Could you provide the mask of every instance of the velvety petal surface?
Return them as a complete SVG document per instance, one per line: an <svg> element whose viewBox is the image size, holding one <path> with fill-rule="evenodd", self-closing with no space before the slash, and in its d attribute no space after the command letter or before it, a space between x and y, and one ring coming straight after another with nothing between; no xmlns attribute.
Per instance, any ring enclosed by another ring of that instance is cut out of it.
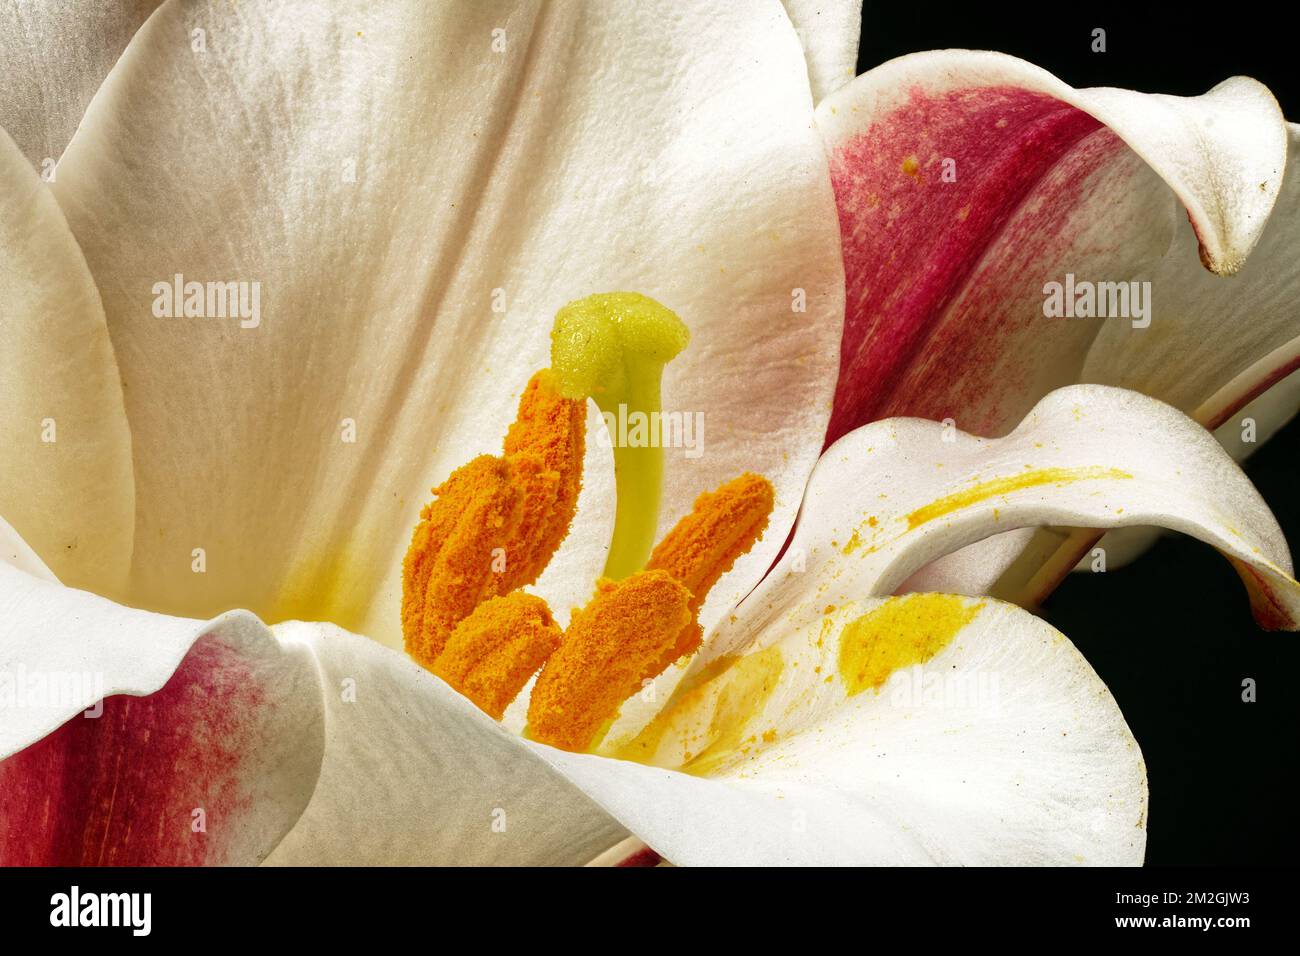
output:
<svg viewBox="0 0 1300 956"><path fill-rule="evenodd" d="M1107 323L1094 342L1082 372L1083 380L1138 389L1170 402L1209 428L1217 428L1253 399L1300 367L1300 178L1300 125L1287 124L1287 161L1280 192L1254 251L1227 282L1196 266L1189 252L1194 246L1191 224L1180 219L1173 246L1151 271L1155 315L1150 329L1136 329L1123 323ZM1274 177L1255 185L1261 196L1273 188ZM1282 408L1271 407L1271 418L1285 414ZM1282 400L1294 413L1294 400Z"/></svg>
<svg viewBox="0 0 1300 956"><path fill-rule="evenodd" d="M118 373L98 293L81 252L49 190L4 131L0 130L0 347L0 514L64 581L109 592L124 584L131 553L134 516L131 444Z"/></svg>
<svg viewBox="0 0 1300 956"><path fill-rule="evenodd" d="M800 38L807 61L808 73L814 100L818 101L854 78L861 31L862 5L858 0L781 0Z"/></svg>
<svg viewBox="0 0 1300 956"><path fill-rule="evenodd" d="M1242 463L1273 437L1275 433L1293 419L1300 408L1300 372L1293 372L1233 414L1214 430L1215 437L1236 462ZM1161 536L1161 529L1131 527L1107 532L1096 546L1104 549L1107 569L1112 569L1124 566L1141 556ZM1075 570L1091 572L1094 558L1090 554L1082 559ZM968 593L987 593L984 589ZM913 590L934 590L918 587Z"/></svg>
<svg viewBox="0 0 1300 956"><path fill-rule="evenodd" d="M10 134L32 166L49 176L77 127L90 100L138 28L162 0L3 0L0 4L0 61L4 66L4 82L0 87L0 126Z"/></svg>
<svg viewBox="0 0 1300 956"><path fill-rule="evenodd" d="M1145 843L1146 781L1141 754L1109 692L1071 643L1041 620L1009 604L954 596L916 594L900 598L846 602L809 625L769 624L742 605L738 619L759 640L743 654L723 660L675 700L628 752L657 766L535 748L665 859L680 865L948 865L1140 864Z"/></svg>
<svg viewBox="0 0 1300 956"><path fill-rule="evenodd" d="M735 5L388 2L164 5L137 36L94 102L64 158L55 189L100 288L124 383L136 459L137 526L130 594L138 602L194 617L245 606L267 619L328 619L393 643L398 640L399 562L429 488L474 454L497 451L520 390L535 369L547 364L550 321L561 304L593 292L628 288L654 296L684 317L694 341L667 373L665 408L705 418L702 446L670 449L662 525L666 529L700 492L747 468L767 474L779 493L771 533L737 573L737 597L770 565L794 513L827 421L842 320L842 277L833 199L798 40L779 3ZM187 282L242 283L246 316L170 317L159 296L178 274ZM194 548L206 553L206 574L191 573Z"/></svg>
<svg viewBox="0 0 1300 956"><path fill-rule="evenodd" d="M335 627L290 622L276 627L277 634L309 645L320 661L325 692L326 748L318 785L301 819L267 862L272 865L580 865L624 838L625 830L570 782L455 691L399 653Z"/></svg>

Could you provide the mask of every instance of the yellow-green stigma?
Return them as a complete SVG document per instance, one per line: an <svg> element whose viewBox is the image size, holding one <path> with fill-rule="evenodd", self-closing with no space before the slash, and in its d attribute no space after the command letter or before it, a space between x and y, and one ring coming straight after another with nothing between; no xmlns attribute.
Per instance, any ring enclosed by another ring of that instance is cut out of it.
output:
<svg viewBox="0 0 1300 956"><path fill-rule="evenodd" d="M661 410L661 382L663 369L689 342L689 330L675 313L649 297L631 292L595 294L567 304L557 313L551 336L551 360L559 391L568 399L591 397L607 419L642 414L645 421L654 421ZM603 575L618 580L642 569L654 543L663 474L663 456L657 440L632 446L613 442L617 499L615 526Z"/></svg>

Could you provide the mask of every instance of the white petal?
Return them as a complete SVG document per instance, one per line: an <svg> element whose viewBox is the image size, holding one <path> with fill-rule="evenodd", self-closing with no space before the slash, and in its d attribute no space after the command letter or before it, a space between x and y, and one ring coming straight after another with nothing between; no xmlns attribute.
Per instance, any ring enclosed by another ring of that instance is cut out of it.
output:
<svg viewBox="0 0 1300 956"><path fill-rule="evenodd" d="M819 101L854 77L861 30L862 6L858 0L782 0L804 48L814 102Z"/></svg>
<svg viewBox="0 0 1300 956"><path fill-rule="evenodd" d="M860 424L901 414L955 420L959 427L978 434L1003 435L1048 390L1078 381L1123 385L1166 400L1211 428L1300 362L1300 325L1295 306L1300 280L1294 254L1300 211L1295 127L1286 125L1270 92L1249 78L1231 78L1201 97L1181 98L1108 89L1075 90L1031 64L999 54L956 50L905 56L868 73L820 105L817 118L827 138L844 235L848 303L843 367L829 435L835 439ZM1047 593L1096 538L1083 533L1064 539L1038 534L1017 559L1004 542L990 542L946 563L946 588L984 591L1000 560L1015 564L993 591L1026 602ZM1067 274L1087 282L1151 282L1145 318L1069 319L1044 317L1047 282L1065 283Z"/></svg>
<svg viewBox="0 0 1300 956"><path fill-rule="evenodd" d="M675 766L690 752L689 773L536 747L540 753L666 859L679 865L834 864L1140 864L1145 843L1146 781L1141 755L1113 698L1076 649L1049 625L1012 605L937 595L912 595L889 602L937 601L973 613L931 659L894 672L881 687L853 692L839 661L845 624L888 605L887 601L850 602L819 621L792 632L783 622L765 623L741 609L741 621L768 646L737 659L718 676L680 696L646 746L659 760ZM875 634L880 643L909 640L911 632Z"/></svg>
<svg viewBox="0 0 1300 956"><path fill-rule="evenodd" d="M57 579L36 553L30 547L4 519L0 517L0 562L7 563L33 577L49 581L57 581Z"/></svg>
<svg viewBox="0 0 1300 956"><path fill-rule="evenodd" d="M0 4L0 59L4 64L5 81L0 87L0 126L8 132L33 166L42 170L58 160L82 118L85 108L136 30L162 0L60 0L57 4L40 0L3 0Z"/></svg>
<svg viewBox="0 0 1300 956"><path fill-rule="evenodd" d="M73 585L112 591L124 582L132 544L134 505L130 439L119 378L98 293L75 240L48 189L2 129L0 133L0 372L0 513L62 579Z"/></svg>
<svg viewBox="0 0 1300 956"><path fill-rule="evenodd" d="M891 594L919 569L944 555L1004 531L1033 526L1102 527L1158 525L1190 534L1216 547L1233 562L1248 585L1257 620L1266 627L1295 628L1300 616L1300 586L1293 580L1290 554L1276 520L1245 476L1209 433L1169 406L1136 393L1099 386L1074 386L1051 393L1004 439L982 439L920 419L891 419L860 428L829 448L814 473L790 549L770 576L741 606L752 618L806 623L818 619L824 607L860 597ZM728 619L720 624L696 669L717 655L744 646L753 639L752 626ZM1153 595L1156 600L1186 600L1184 595Z"/></svg>
<svg viewBox="0 0 1300 956"><path fill-rule="evenodd" d="M122 370L135 448L138 518L131 596L142 603L192 614L245 605L270 620L323 617L395 643L399 609L391 597L405 547L429 488L473 454L497 449L528 374L547 363L550 320L564 302L597 291L636 289L681 313L695 339L666 376L665 407L706 416L702 457L671 451L661 526L669 527L699 493L747 468L767 474L778 488L778 511L764 544L741 563L734 592L754 582L774 557L820 447L837 361L843 295L838 233L823 148L811 125L803 54L781 5L557 4L302 3L165 5L137 36L90 109L63 162L55 189L98 281ZM261 282L260 324L246 330L237 319L155 319L152 286L178 273L188 280ZM182 40L199 20L207 28L205 53ZM189 573L192 548L206 548L207 575ZM357 442L340 441L345 418L356 422Z"/></svg>
<svg viewBox="0 0 1300 956"><path fill-rule="evenodd" d="M1236 462L1243 462L1267 442L1284 426L1295 417L1300 406L1300 372L1294 372L1235 413L1214 431L1215 437ZM1161 535L1160 529L1132 527L1107 532L1096 545L1105 551L1107 569L1112 570L1124 566L1140 557ZM1091 573L1093 560L1091 554L1081 559L1075 571ZM909 587L908 590L939 590L939 588ZM955 558L971 549L964 550L948 557ZM988 593L984 590L967 592L958 587L964 593ZM996 539L987 539L986 544Z"/></svg>
<svg viewBox="0 0 1300 956"><path fill-rule="evenodd" d="M1234 413L1214 430L1215 437L1237 462L1245 461L1295 417L1300 407L1300 370L1287 376Z"/></svg>
<svg viewBox="0 0 1300 956"><path fill-rule="evenodd" d="M1229 281L1221 281L1197 265L1190 225L1182 221L1173 246L1152 271L1153 320L1150 329L1134 329L1126 323L1107 323L1093 344L1082 372L1085 380L1139 389L1162 398L1214 429L1249 401L1300 366L1300 269L1295 252L1300 240L1300 125L1284 124L1289 141L1284 175L1258 170L1254 187L1261 207L1280 179L1282 189L1270 216L1256 214L1250 221L1264 232L1250 257ZM1261 147L1261 158L1270 154Z"/></svg>
<svg viewBox="0 0 1300 956"><path fill-rule="evenodd" d="M318 668L307 648L277 641L253 615L235 611L207 623L136 611L31 575L0 561L0 861L10 865L253 864L263 859L297 820L313 790L322 757L324 730Z"/></svg>
<svg viewBox="0 0 1300 956"><path fill-rule="evenodd" d="M293 622L274 628L285 639L299 639L312 648L322 666L327 718L327 745L317 790L299 822L267 862L276 865L574 865L588 861L626 836L619 825L512 735L439 680L397 652L334 627Z"/></svg>
<svg viewBox="0 0 1300 956"><path fill-rule="evenodd" d="M939 557L913 574L897 589L898 593L921 591L975 595L989 594L1005 571L1023 554L1034 538L1036 531L1032 528L1022 528L998 534Z"/></svg>

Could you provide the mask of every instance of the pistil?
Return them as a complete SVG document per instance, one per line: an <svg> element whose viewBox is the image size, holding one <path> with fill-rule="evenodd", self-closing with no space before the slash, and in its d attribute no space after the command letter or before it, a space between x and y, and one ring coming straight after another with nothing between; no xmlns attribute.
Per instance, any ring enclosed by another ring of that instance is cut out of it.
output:
<svg viewBox="0 0 1300 956"><path fill-rule="evenodd" d="M646 422L656 421L661 408L661 383L664 366L687 345L690 333L673 311L643 295L625 292L593 295L566 305L557 314L552 333L552 364L561 394L570 399L592 398L607 418L641 414ZM657 524L663 474L663 452L653 435L647 443L634 446L613 444L617 498L615 524L603 576L617 581L642 568L652 548Z"/></svg>

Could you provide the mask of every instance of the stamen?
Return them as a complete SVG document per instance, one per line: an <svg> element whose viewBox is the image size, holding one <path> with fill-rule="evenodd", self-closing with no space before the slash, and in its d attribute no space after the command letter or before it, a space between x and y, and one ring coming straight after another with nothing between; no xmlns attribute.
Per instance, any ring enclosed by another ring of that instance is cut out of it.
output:
<svg viewBox="0 0 1300 956"><path fill-rule="evenodd" d="M682 631L673 647L669 648L660 670L699 647L703 634L696 618L712 586L759 540L766 527L775 502L772 484L764 477L746 472L712 491L701 494L695 501L693 511L682 518L654 549L646 566L647 570L664 570L685 586L692 594L690 603L691 621Z"/></svg>
<svg viewBox="0 0 1300 956"><path fill-rule="evenodd" d="M644 414L649 422L661 409L660 386L663 368L689 342L689 330L673 312L647 296L626 292L594 295L565 305L557 314L552 333L551 359L561 393L572 399L591 397L606 416L618 417L621 405L626 415ZM615 525L604 573L610 579L621 579L641 568L650 552L656 529L663 469L662 450L656 440L640 447L614 445L617 499Z"/></svg>
<svg viewBox="0 0 1300 956"><path fill-rule="evenodd" d="M622 703L642 688L642 682L662 672L661 662L691 620L689 591L664 570L639 572L621 581L600 580L595 597L583 609L575 611L558 650L548 660L532 692L528 711L529 731L534 739L568 751L588 750L602 728L616 716Z"/></svg>
<svg viewBox="0 0 1300 956"><path fill-rule="evenodd" d="M406 652L426 668L438 657L454 627L471 614L480 601L494 591L493 552L502 546L518 518L521 493L512 476L512 467L504 459L481 455L455 471L434 493L437 499L424 507L403 564L402 622Z"/></svg>
<svg viewBox="0 0 1300 956"><path fill-rule="evenodd" d="M581 486L585 431L585 402L561 397L550 372L542 371L533 376L521 397L516 421L511 425L504 443L505 457L480 456L458 470L433 492L437 498L423 509L403 565L402 625L406 650L417 662L430 667L443 649L453 629L486 599L535 582L569 531Z"/></svg>
<svg viewBox="0 0 1300 956"><path fill-rule="evenodd" d="M618 503L606 573L586 607L574 612L568 631L562 635L543 600L517 590L537 580L569 530L581 485L585 430L585 397L592 397L607 416L659 413L662 367L687 344L688 330L672 312L652 300L634 293L611 293L572 302L558 313L552 335L552 369L536 373L521 396L517 418L505 438L502 457L480 456L459 469L434 491L436 499L423 509L403 565L403 629L407 652L497 720L540 666L541 671L528 704L529 731L536 740L572 751L588 750L617 715L621 704L677 659L697 649L702 638L697 616L711 588L762 535L773 506L773 487L762 477L747 473L698 498L693 509L652 552L663 466L660 442L614 448Z"/></svg>
<svg viewBox="0 0 1300 956"><path fill-rule="evenodd" d="M544 600L519 590L502 597L493 598L481 604L457 626L431 668L433 672L495 719L499 719L530 678L557 649L561 641L561 632Z"/></svg>
<svg viewBox="0 0 1300 956"><path fill-rule="evenodd" d="M585 441L585 401L564 398L557 390L553 373L546 369L535 374L522 394L515 422L511 425L504 443L504 454L514 467L514 477L522 492L519 521L506 546L506 570L498 579L498 593L504 594L535 582L567 535L576 511L581 484Z"/></svg>

